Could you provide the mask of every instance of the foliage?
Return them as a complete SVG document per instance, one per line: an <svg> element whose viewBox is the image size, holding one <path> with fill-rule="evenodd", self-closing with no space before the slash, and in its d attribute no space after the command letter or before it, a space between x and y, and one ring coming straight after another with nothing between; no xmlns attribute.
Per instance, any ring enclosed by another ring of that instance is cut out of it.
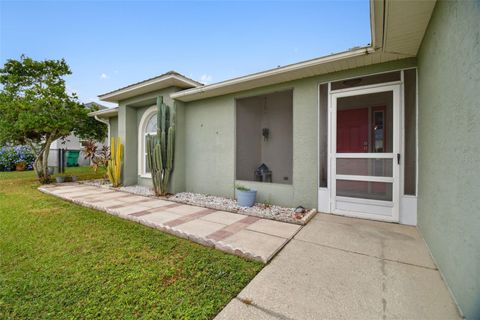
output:
<svg viewBox="0 0 480 320"><path fill-rule="evenodd" d="M88 116L84 116L77 120L79 121L73 130L72 130L75 135L81 139L86 140L94 140L98 142L103 142L107 134L107 125L98 121L93 117ZM83 105L87 112L87 114L91 112L97 111L100 109L98 105L94 103L91 103Z"/></svg>
<svg viewBox="0 0 480 320"><path fill-rule="evenodd" d="M33 166L39 179L43 183L49 183L48 160L51 143L57 139L67 136L72 132L77 132L83 139L90 134L95 137L99 134L96 126L105 126L100 123L94 123L87 115L92 110L77 101L77 95L67 93L64 77L72 73L65 60L51 60L37 61L22 55L19 60L9 59L0 70L0 83L3 87L0 93L0 144L12 143L30 146L35 154L36 158Z"/></svg>
<svg viewBox="0 0 480 320"><path fill-rule="evenodd" d="M157 99L157 135L155 136L148 135L146 143L147 157L147 162L151 172L155 194L158 196L165 196L168 191L168 185L173 167L175 136L176 108L175 105L171 107L163 103L163 97L159 96Z"/></svg>
<svg viewBox="0 0 480 320"><path fill-rule="evenodd" d="M243 191L247 192L252 190L242 185L238 185L238 184L234 187L239 191Z"/></svg>
<svg viewBox="0 0 480 320"><path fill-rule="evenodd" d="M15 170L15 166L17 163L24 162L26 170L33 170L33 164L35 160L35 156L32 151L30 147L26 146L15 146L13 147L4 147L0 148L0 171L11 171Z"/></svg>
<svg viewBox="0 0 480 320"><path fill-rule="evenodd" d="M123 153L123 146L120 141L120 137L117 137L117 142L115 146L115 139L111 137L110 159L107 166L107 175L113 187L119 187L121 184L121 172Z"/></svg>
<svg viewBox="0 0 480 320"><path fill-rule="evenodd" d="M93 140L94 139L90 139L84 142L84 147L82 152L85 156L85 159L89 159L94 170L96 173L99 167L103 168L107 168L110 157L110 151L109 146L103 145L101 149L98 148L97 141Z"/></svg>
<svg viewBox="0 0 480 320"><path fill-rule="evenodd" d="M255 275L262 267L261 263L253 262L206 247L166 234L154 229L87 208L38 192L34 175L32 171L0 173L0 319L212 319ZM66 174L74 174L82 178L101 178L101 172L94 174L89 167L66 168Z"/></svg>

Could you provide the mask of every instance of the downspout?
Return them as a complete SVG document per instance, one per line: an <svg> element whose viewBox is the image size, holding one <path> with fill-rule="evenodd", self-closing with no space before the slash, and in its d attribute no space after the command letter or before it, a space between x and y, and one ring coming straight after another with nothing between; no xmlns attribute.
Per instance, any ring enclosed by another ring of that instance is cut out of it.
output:
<svg viewBox="0 0 480 320"><path fill-rule="evenodd" d="M109 119L103 119L98 117L98 115L95 115L94 118L98 121L103 123L107 125L107 146L110 146L110 123Z"/></svg>

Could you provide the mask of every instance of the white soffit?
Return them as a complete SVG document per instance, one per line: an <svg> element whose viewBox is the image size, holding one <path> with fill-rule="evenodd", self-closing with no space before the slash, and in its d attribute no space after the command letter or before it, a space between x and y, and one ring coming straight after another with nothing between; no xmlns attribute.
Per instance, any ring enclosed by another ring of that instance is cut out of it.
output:
<svg viewBox="0 0 480 320"><path fill-rule="evenodd" d="M413 1L407 0L393 0L385 2L385 26L383 44L383 50L386 52L403 54L416 56L434 9L436 1L432 0Z"/></svg>

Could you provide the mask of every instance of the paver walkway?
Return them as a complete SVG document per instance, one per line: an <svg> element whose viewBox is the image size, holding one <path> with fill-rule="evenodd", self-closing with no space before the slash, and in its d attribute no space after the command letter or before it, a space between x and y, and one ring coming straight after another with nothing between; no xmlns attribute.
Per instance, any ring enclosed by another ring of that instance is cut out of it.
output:
<svg viewBox="0 0 480 320"><path fill-rule="evenodd" d="M253 280L225 308L215 320L234 319L411 319L433 320L460 319L457 309L435 265L429 255L427 247L415 227L334 216L325 214L317 214Z"/></svg>
<svg viewBox="0 0 480 320"><path fill-rule="evenodd" d="M302 226L244 215L192 206L154 198L136 195L130 193L76 183L47 185L40 187L40 191L71 201L84 206L96 209L147 225L192 241L224 251L267 263L297 232Z"/></svg>

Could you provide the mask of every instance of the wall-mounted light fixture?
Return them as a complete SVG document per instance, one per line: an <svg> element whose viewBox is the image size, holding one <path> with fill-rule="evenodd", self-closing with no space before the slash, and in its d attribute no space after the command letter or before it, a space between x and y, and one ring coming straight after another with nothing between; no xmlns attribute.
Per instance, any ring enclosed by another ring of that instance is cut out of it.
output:
<svg viewBox="0 0 480 320"><path fill-rule="evenodd" d="M262 131L262 136L264 137L264 141L267 141L269 138L269 128L263 128Z"/></svg>

